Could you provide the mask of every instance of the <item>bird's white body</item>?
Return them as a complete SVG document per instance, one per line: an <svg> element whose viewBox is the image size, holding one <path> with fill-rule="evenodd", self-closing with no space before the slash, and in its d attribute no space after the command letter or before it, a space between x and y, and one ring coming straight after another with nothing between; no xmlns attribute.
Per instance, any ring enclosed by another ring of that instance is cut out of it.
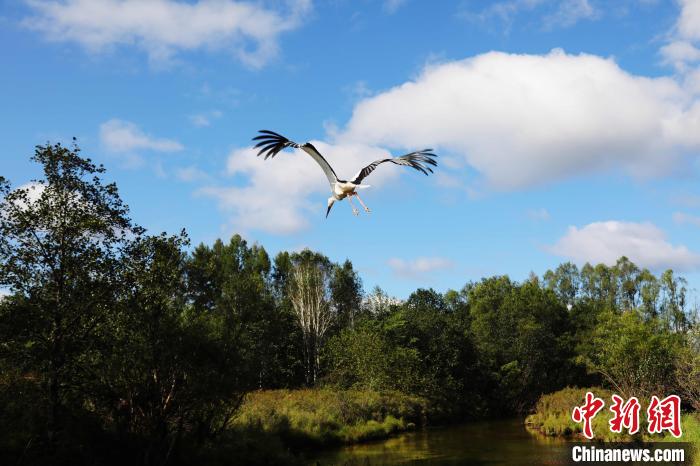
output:
<svg viewBox="0 0 700 466"><path fill-rule="evenodd" d="M335 200L341 200L349 196L353 196L356 190L357 189L369 188L369 185L361 185L355 184L351 182L345 181L336 181L333 185L332 193Z"/></svg>

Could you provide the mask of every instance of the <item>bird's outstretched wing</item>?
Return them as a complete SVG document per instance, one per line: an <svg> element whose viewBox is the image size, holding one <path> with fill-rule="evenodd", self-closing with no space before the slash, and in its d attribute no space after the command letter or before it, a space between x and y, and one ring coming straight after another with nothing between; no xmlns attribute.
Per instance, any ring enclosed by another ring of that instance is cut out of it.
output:
<svg viewBox="0 0 700 466"><path fill-rule="evenodd" d="M432 149L426 149L419 151L410 153L399 157L376 160L359 171L351 182L355 184L360 184L364 178L370 174L381 164L385 162L391 162L398 165L409 166L427 175L433 172L431 166L437 166L436 155L432 153Z"/></svg>
<svg viewBox="0 0 700 466"><path fill-rule="evenodd" d="M264 154L264 158L273 157L286 147L301 149L308 154L320 165L332 187L338 178L331 166L311 143L300 144L296 143L277 133L267 130L259 130L260 135L253 138L254 141L258 141L254 148L260 148L258 156Z"/></svg>

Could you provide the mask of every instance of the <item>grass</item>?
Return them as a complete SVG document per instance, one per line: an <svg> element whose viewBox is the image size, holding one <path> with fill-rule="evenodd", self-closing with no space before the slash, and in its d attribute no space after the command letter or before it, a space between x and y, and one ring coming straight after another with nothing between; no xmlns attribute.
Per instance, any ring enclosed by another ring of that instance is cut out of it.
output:
<svg viewBox="0 0 700 466"><path fill-rule="evenodd" d="M671 436L666 436L662 441L677 442L683 442L692 444L694 446L693 461L692 465L700 466L700 413L684 413L682 416L682 420L681 424L683 430L681 438L677 439Z"/></svg>
<svg viewBox="0 0 700 466"><path fill-rule="evenodd" d="M526 418L525 422L527 427L547 436L562 437L574 437L581 436L582 424L576 423L571 419L571 413L574 407L583 403L586 392L590 391L599 398L603 398L608 405L612 393L599 387L585 388L574 388L568 387L559 391L542 396L535 407L535 412ZM608 435L604 440L622 440L618 437L610 438L613 434L609 431L607 422L610 418L606 415L610 413L604 409L593 419L593 431L597 438Z"/></svg>
<svg viewBox="0 0 700 466"><path fill-rule="evenodd" d="M677 442L685 442L694 444L698 449L700 446L700 413L684 413L682 416L682 421L681 423L683 432L681 438L676 439L671 436L664 437L664 441ZM696 462L699 462L700 458L696 458Z"/></svg>
<svg viewBox="0 0 700 466"><path fill-rule="evenodd" d="M427 403L423 399L394 392L384 393L354 390L342 391L319 389L305 389L303 390L270 390L253 392L248 395L232 425L235 430L255 430L278 436L288 445L293 447L306 446L321 446L354 443L387 437L394 433L410 430L423 423L426 415Z"/></svg>

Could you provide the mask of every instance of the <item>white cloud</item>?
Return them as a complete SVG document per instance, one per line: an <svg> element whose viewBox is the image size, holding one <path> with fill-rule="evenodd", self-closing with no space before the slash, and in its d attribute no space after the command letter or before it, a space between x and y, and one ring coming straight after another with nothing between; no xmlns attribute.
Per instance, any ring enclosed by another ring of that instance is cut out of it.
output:
<svg viewBox="0 0 700 466"><path fill-rule="evenodd" d="M230 214L230 222L239 230L260 230L273 233L286 234L299 231L307 227L309 216L322 219L325 214L327 198L331 195L330 188L323 172L313 159L303 152L285 150L272 159L265 160L261 157L256 157L257 151L250 148L233 150L228 158L227 172L232 177L242 175L246 181L244 185L226 187L208 186L198 191L200 195L211 196L218 200L221 209ZM350 178L364 166L377 159L389 156L387 151L374 147L357 144L331 145L318 141L313 141L314 146L321 152L333 167L340 178ZM392 167L379 167L366 181L371 185L380 185L397 176L403 170ZM339 204L334 207L331 215L349 214L350 209ZM347 212L337 212L344 207Z"/></svg>
<svg viewBox="0 0 700 466"><path fill-rule="evenodd" d="M202 114L198 114L190 116L190 120L193 125L197 127L205 127L210 125L210 121L208 117L206 115Z"/></svg>
<svg viewBox="0 0 700 466"><path fill-rule="evenodd" d="M688 208L700 208L700 196L687 193L677 194L670 196L669 200L674 204L682 206Z"/></svg>
<svg viewBox="0 0 700 466"><path fill-rule="evenodd" d="M18 187L17 191L25 191L27 203L19 199L15 204L20 210L24 210L35 203L40 199L46 188L46 185L41 183L35 182L29 182Z"/></svg>
<svg viewBox="0 0 700 466"><path fill-rule="evenodd" d="M26 190L28 199L31 204L39 200L43 193L46 188L44 184L36 182L30 182L25 184L18 187L18 189L22 190Z"/></svg>
<svg viewBox="0 0 700 466"><path fill-rule="evenodd" d="M290 11L285 13L265 8L260 4L229 0L203 0L191 3L171 0L25 0L35 13L22 22L26 27L42 32L49 40L75 42L92 52L100 52L113 46L135 46L145 51L153 62L169 62L178 52L205 49L227 49L248 66L261 67L277 53L279 35L300 26L302 17L310 10L310 0L290 0Z"/></svg>
<svg viewBox="0 0 700 466"><path fill-rule="evenodd" d="M161 152L174 152L183 150L185 148L178 142L171 139L153 137L145 133L133 123L117 119L113 119L103 123L100 127L100 140L102 145L111 152L122 153L126 153L138 150L149 150Z"/></svg>
<svg viewBox="0 0 700 466"><path fill-rule="evenodd" d="M220 118L224 114L218 110L211 110L213 111L204 112L192 115L189 117L190 121L194 126L199 127L206 127L211 125L212 120Z"/></svg>
<svg viewBox="0 0 700 466"><path fill-rule="evenodd" d="M371 96L373 93L366 81L362 80L358 80L350 85L343 87L343 91L347 93L353 100L357 100Z"/></svg>
<svg viewBox="0 0 700 466"><path fill-rule="evenodd" d="M693 215L681 212L674 212L672 217L675 223L680 224L689 224L694 225L700 227L700 217Z"/></svg>
<svg viewBox="0 0 700 466"><path fill-rule="evenodd" d="M175 172L176 177L181 181L188 182L202 181L207 179L210 177L207 173L195 166L191 166L178 169Z"/></svg>
<svg viewBox="0 0 700 466"><path fill-rule="evenodd" d="M462 17L480 22L488 22L496 19L502 24L501 30L508 34L519 13L534 11L541 14L542 27L545 29L564 28L572 26L583 19L596 19L599 15L599 11L593 6L589 0L562 0L558 1L544 0L506 0L508 1L493 2L479 12L462 12Z"/></svg>
<svg viewBox="0 0 700 466"><path fill-rule="evenodd" d="M669 43L660 50L661 54L665 63L673 65L679 71L684 72L690 69L689 65L700 60L700 52L696 44L700 39L700 0L678 0L680 7L680 13L673 29L669 36Z"/></svg>
<svg viewBox="0 0 700 466"><path fill-rule="evenodd" d="M445 188L454 189L464 188L464 183L461 177L448 173L445 170L441 169L435 173L434 178L437 185Z"/></svg>
<svg viewBox="0 0 700 466"><path fill-rule="evenodd" d="M672 65L677 69L681 71L685 71L690 63L700 61L700 50L691 43L683 40L680 40L669 43L661 48L661 53L664 59L664 63Z"/></svg>
<svg viewBox="0 0 700 466"><path fill-rule="evenodd" d="M541 221L545 221L551 219L550 213L544 208L537 209L531 209L527 211L527 216L532 220Z"/></svg>
<svg viewBox="0 0 700 466"><path fill-rule="evenodd" d="M405 4L406 0L384 0L384 10L390 14L393 14Z"/></svg>
<svg viewBox="0 0 700 466"><path fill-rule="evenodd" d="M625 256L640 266L656 270L671 268L675 270L689 270L698 268L700 264L700 255L690 251L687 247L680 245L673 245L667 241L665 233L653 224L615 221L593 222L579 229L574 226L569 227L567 233L554 245L548 248L549 252L580 262L614 264L619 257Z"/></svg>
<svg viewBox="0 0 700 466"><path fill-rule="evenodd" d="M405 260L397 258L393 258L389 259L388 264L395 275L407 278L424 278L429 274L451 269L455 266L451 260L440 257L420 257L413 260Z"/></svg>
<svg viewBox="0 0 700 466"><path fill-rule="evenodd" d="M355 107L351 119L338 136L339 141L406 148L433 147L439 152L460 156L483 176L491 187L504 190L521 188L589 173L616 170L637 176L660 176L677 170L687 154L700 149L700 105L672 78L646 78L625 72L613 60L585 54L569 55L559 49L544 55L521 55L491 52L468 59L427 66L417 78L359 102Z"/></svg>
<svg viewBox="0 0 700 466"><path fill-rule="evenodd" d="M595 19L598 15L598 11L592 6L588 0L562 0L559 4L556 10L544 18L544 27L550 29L556 27L560 27L564 28L569 27L575 24L580 20L585 19Z"/></svg>
<svg viewBox="0 0 700 466"><path fill-rule="evenodd" d="M692 40L700 40L700 1L696 0L678 0L681 7L681 12L676 25L679 35Z"/></svg>
<svg viewBox="0 0 700 466"><path fill-rule="evenodd" d="M18 209L24 211L31 207L34 207L35 205L41 198L47 188L46 183L32 181L16 187L15 191L23 191L25 198L23 199L16 199L13 203ZM79 202L81 198L80 193L73 193L69 195L68 201L73 202Z"/></svg>
<svg viewBox="0 0 700 466"><path fill-rule="evenodd" d="M463 12L462 15L466 18L482 22L487 22L496 19L500 21L504 24L504 30L508 32L516 16L522 11L527 11L532 10L537 7L546 2L546 0L509 0L492 3L487 7L477 13L469 12Z"/></svg>

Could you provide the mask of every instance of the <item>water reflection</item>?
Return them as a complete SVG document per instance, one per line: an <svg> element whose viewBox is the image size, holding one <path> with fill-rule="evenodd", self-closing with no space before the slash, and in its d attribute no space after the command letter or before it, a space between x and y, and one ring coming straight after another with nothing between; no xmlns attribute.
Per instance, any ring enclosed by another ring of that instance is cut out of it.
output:
<svg viewBox="0 0 700 466"><path fill-rule="evenodd" d="M392 464L415 465L531 465L535 464L552 465L567 464L569 452L565 441L530 434L524 428L521 420L506 420L473 423L436 429L428 429L409 433L383 441L344 447L338 450L325 452L314 459L310 464L329 465L377 465Z"/></svg>

